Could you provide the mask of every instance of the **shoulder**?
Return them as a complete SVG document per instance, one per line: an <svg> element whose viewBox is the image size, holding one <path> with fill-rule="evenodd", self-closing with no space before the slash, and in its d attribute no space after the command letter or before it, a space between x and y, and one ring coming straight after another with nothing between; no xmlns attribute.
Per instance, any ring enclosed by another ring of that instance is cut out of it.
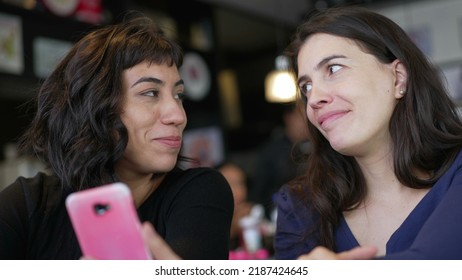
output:
<svg viewBox="0 0 462 280"><path fill-rule="evenodd" d="M45 207L52 207L52 205L62 197L62 193L58 178L52 175L48 175L42 172L38 172L34 177L27 178L23 177L19 177L10 185L5 188L0 194L0 204L4 206L7 205L12 205L16 207L23 205L27 208L28 211L33 211L43 202Z"/></svg>
<svg viewBox="0 0 462 280"><path fill-rule="evenodd" d="M454 161L452 166L458 168L456 169L461 169L462 167L462 148L457 155Z"/></svg>
<svg viewBox="0 0 462 280"><path fill-rule="evenodd" d="M3 197L7 195L21 194L25 195L30 194L30 195L37 194L37 195L43 192L47 188L55 188L59 185L57 176L48 175L42 172L38 172L34 177L28 177L28 178L20 176L12 183L8 186L1 192Z"/></svg>
<svg viewBox="0 0 462 280"><path fill-rule="evenodd" d="M173 183L180 184L186 184L206 182L210 183L214 183L221 187L229 187L229 186L226 180L220 172L214 169L206 167L201 167L197 168L191 168L184 170L178 168L173 170L168 176L168 180Z"/></svg>
<svg viewBox="0 0 462 280"><path fill-rule="evenodd" d="M462 147L455 156L452 161L452 162L449 167L446 171L446 173L451 173L460 172L461 169L462 171Z"/></svg>
<svg viewBox="0 0 462 280"><path fill-rule="evenodd" d="M221 173L213 168L203 167L193 168L184 170L180 169L175 169L167 176L166 181L172 191L175 190L178 192L192 192L203 195L204 197L217 196L230 196L232 199L232 193L229 184Z"/></svg>
<svg viewBox="0 0 462 280"><path fill-rule="evenodd" d="M284 184L274 196L274 201L278 207L288 212L303 213L307 212L308 208L306 201L302 195L302 191L297 190L292 186L288 184Z"/></svg>
<svg viewBox="0 0 462 280"><path fill-rule="evenodd" d="M307 233L312 232L315 230L319 215L315 213L301 194L292 187L288 185L284 185L276 194L274 198L277 209L277 222L276 233L274 238L275 256L276 259L295 259L300 255L309 251L315 246L317 241L311 238L312 239L307 240Z"/></svg>
<svg viewBox="0 0 462 280"><path fill-rule="evenodd" d="M207 167L197 167L195 168L182 169L180 168L176 168L170 173L172 174L183 177L184 176L192 178L196 177L205 176L213 176L220 175L222 174L215 169Z"/></svg>
<svg viewBox="0 0 462 280"><path fill-rule="evenodd" d="M436 186L441 185L441 184L445 185L456 182L458 185L462 180L462 149L456 156L452 163L442 176L439 178L435 185Z"/></svg>
<svg viewBox="0 0 462 280"><path fill-rule="evenodd" d="M441 195L445 194L452 189L452 192L456 191L461 192L462 190L462 150L456 156L451 165L447 169L435 183L432 187L431 193L436 194L440 197Z"/></svg>

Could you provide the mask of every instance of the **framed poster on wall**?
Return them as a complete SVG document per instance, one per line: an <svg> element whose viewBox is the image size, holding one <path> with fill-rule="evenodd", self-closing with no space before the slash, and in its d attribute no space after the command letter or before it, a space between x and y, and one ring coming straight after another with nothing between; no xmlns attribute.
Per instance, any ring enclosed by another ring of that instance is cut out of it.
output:
<svg viewBox="0 0 462 280"><path fill-rule="evenodd" d="M19 75L23 73L24 69L23 48L22 19L17 16L1 13L0 14L0 72Z"/></svg>
<svg viewBox="0 0 462 280"><path fill-rule="evenodd" d="M182 154L187 157L196 160L192 163L186 164L185 168L194 167L213 167L224 161L224 147L222 133L220 128L216 126L209 126L193 129L185 130L183 134L183 147Z"/></svg>
<svg viewBox="0 0 462 280"><path fill-rule="evenodd" d="M60 60L64 57L71 48L73 43L66 41L43 37L38 37L33 40L34 64L34 73L37 77L42 78L46 78L51 72L58 64Z"/></svg>

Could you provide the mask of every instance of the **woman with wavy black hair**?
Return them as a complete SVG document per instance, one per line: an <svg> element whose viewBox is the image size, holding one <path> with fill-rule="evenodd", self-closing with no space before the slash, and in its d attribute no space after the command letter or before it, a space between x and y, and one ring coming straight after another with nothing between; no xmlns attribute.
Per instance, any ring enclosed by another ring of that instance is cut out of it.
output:
<svg viewBox="0 0 462 280"><path fill-rule="evenodd" d="M70 193L118 181L123 182L130 187L140 219L151 223L159 234L180 257L188 259L228 259L229 230L233 211L232 193L226 181L219 172L206 168L181 170L178 165L183 133L187 120L182 101L185 95L183 82L177 69L182 65L183 52L176 43L168 38L147 18L138 15L126 18L122 23L98 28L78 41L42 85L38 94L37 111L31 125L21 138L22 148L39 157L50 168L48 174L40 173L32 178L20 178L0 193L0 259L76 259L82 256L64 204L66 198Z"/></svg>
<svg viewBox="0 0 462 280"><path fill-rule="evenodd" d="M278 221L275 239L276 259L309 258L370 258L374 257L394 259L462 259L462 152L462 123L441 79L441 75L400 27L386 17L363 8L351 6L333 8L313 13L298 29L287 51L293 62L302 99L305 105L312 146L305 175L282 187L276 199L278 206Z"/></svg>

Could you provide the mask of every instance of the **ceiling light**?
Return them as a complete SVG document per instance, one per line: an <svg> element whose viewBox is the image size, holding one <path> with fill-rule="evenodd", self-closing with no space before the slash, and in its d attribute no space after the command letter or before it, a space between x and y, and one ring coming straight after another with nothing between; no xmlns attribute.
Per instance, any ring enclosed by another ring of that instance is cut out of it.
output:
<svg viewBox="0 0 462 280"><path fill-rule="evenodd" d="M295 100L296 92L296 84L294 75L289 69L289 62L287 56L280 55L275 59L276 69L272 71L266 76L265 83L265 98L268 102L277 103L284 103L291 102Z"/></svg>

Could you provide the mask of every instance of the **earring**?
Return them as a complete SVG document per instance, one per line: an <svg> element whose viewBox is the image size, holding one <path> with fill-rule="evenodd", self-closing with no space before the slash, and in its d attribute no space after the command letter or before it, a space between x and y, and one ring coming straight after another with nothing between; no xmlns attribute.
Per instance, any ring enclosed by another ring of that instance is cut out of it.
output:
<svg viewBox="0 0 462 280"><path fill-rule="evenodd" d="M403 89L402 88L399 92L400 95L404 95L405 94L405 90Z"/></svg>

